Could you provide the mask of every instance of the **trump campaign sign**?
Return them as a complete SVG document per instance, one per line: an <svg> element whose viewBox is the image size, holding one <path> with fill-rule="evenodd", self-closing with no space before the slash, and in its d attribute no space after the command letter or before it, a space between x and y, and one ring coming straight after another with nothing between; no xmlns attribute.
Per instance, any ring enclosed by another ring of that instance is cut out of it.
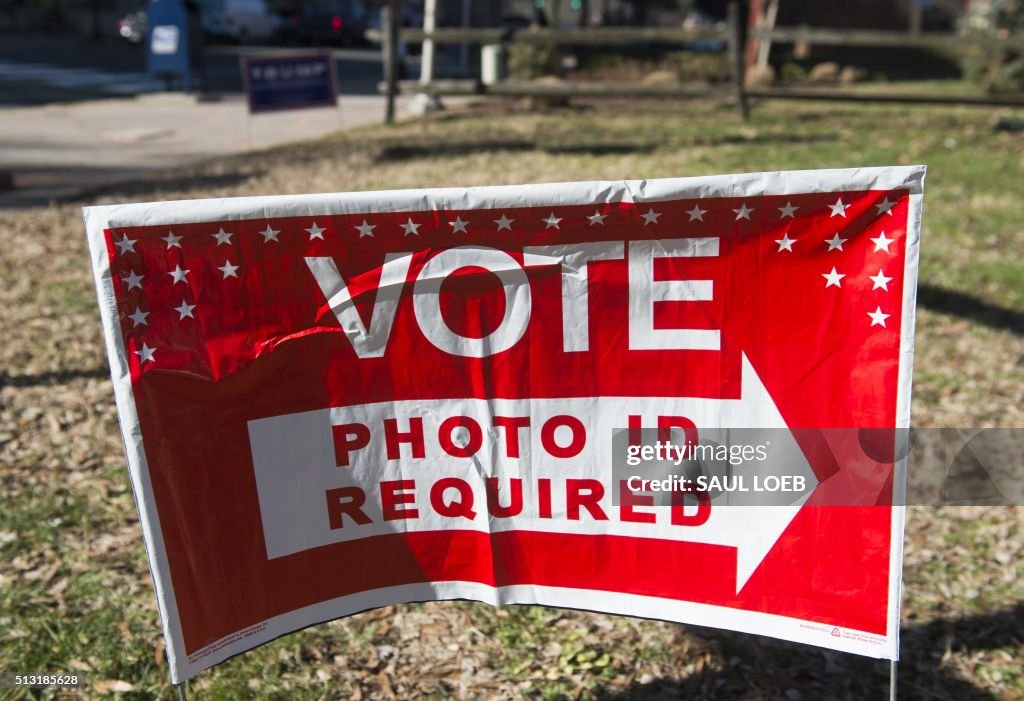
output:
<svg viewBox="0 0 1024 701"><path fill-rule="evenodd" d="M908 427L923 166L750 174L714 177L185 201L86 208L85 218L121 425L175 682L289 631L374 607L409 601L457 599L573 607L745 631L877 657L897 658L905 477L897 431Z"/></svg>

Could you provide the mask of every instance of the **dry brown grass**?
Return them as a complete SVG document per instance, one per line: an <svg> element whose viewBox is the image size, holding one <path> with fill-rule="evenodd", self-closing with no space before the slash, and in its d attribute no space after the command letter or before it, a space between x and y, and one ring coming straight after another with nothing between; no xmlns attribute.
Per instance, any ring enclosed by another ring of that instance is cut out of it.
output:
<svg viewBox="0 0 1024 701"><path fill-rule="evenodd" d="M1024 267L1016 256L1024 249L1024 141L988 130L988 114L964 109L772 106L758 108L753 125L741 126L729 111L709 103L611 104L599 108L519 115L497 106L389 129L371 129L170 174L165 181L114 188L97 199L107 202L238 195L701 174L732 171L918 162L929 163L922 270L922 304L919 313L914 408L918 426L1024 426ZM28 672L81 671L93 681L87 696L130 686L137 698L170 698L152 594L124 466L77 202L0 214L0 668ZM767 639L663 623L530 607L497 610L473 603L396 606L312 628L230 661L190 685L196 698L603 698L880 699L887 669L882 663ZM907 538L901 698L955 699L1024 699L1024 508L912 507Z"/></svg>

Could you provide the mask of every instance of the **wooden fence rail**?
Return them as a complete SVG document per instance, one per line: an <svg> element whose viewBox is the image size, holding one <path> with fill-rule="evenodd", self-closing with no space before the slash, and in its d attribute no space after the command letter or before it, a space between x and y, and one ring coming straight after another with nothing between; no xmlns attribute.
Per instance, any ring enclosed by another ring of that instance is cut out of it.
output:
<svg viewBox="0 0 1024 701"><path fill-rule="evenodd" d="M406 42L465 43L478 45L547 44L566 46L618 46L657 43L678 45L682 48L698 42L719 41L728 47L732 76L731 87L710 87L691 85L648 85L618 82L571 81L544 84L506 80L488 86L474 80L435 80L432 75L422 76L420 81L394 81L380 86L388 95L390 105L398 93L421 93L434 96L459 95L594 97L726 97L732 100L744 120L748 115L748 99L784 99L995 106L1024 106L1024 94L961 94L894 92L807 87L745 88L741 17L737 2L730 2L727 27L692 30L652 27L558 29L536 27L514 30L499 28L436 28L429 32L418 29L389 29ZM986 37L937 33L826 29L801 27L750 28L747 40L842 46L908 48L963 52L980 45L1024 51L1024 36ZM391 42L384 56L386 75L394 75L395 42ZM368 33L368 38L381 40L386 30Z"/></svg>
<svg viewBox="0 0 1024 701"><path fill-rule="evenodd" d="M438 43L465 43L483 45L507 42L534 44L621 46L651 43L681 44L713 40L726 41L727 30L714 28L689 30L661 27L598 27L579 29L528 28L520 29L481 28L437 28L430 32L417 28L402 28L401 39L408 43L418 43L428 39ZM370 30L366 35L370 41L379 41L382 35L380 30Z"/></svg>
<svg viewBox="0 0 1024 701"><path fill-rule="evenodd" d="M617 46L650 43L683 44L707 41L727 41L729 30L711 28L698 30L652 27L599 27L579 29L530 28L515 30L496 28L460 28L450 27L427 32L418 28L403 28L400 34L402 40L408 43L418 43L430 39L438 43L498 44L503 42L587 46ZM804 42L817 45L904 48L917 48L935 50L964 50L981 45L1019 50L1024 50L1024 37L1015 36L1003 37L964 35L940 32L913 34L899 31L845 30L796 26L797 27L751 28L748 35L751 40L769 40L773 42L790 44ZM372 42L380 42L384 36L381 30L369 30L366 35Z"/></svg>
<svg viewBox="0 0 1024 701"><path fill-rule="evenodd" d="M1024 49L1024 37L1011 36L1006 38L934 32L916 34L896 31L854 30L844 30L800 26L796 27L777 27L772 29L750 28L749 37L753 40L768 40L775 43L794 43L805 42L818 45L866 47L914 48L944 51L952 50L963 51L981 45Z"/></svg>

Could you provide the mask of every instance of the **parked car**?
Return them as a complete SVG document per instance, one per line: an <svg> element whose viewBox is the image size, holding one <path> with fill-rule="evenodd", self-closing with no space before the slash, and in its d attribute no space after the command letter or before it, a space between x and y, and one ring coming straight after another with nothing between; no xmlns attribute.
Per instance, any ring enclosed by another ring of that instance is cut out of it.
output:
<svg viewBox="0 0 1024 701"><path fill-rule="evenodd" d="M148 28L148 23L146 11L139 10L139 11L129 13L122 18L117 23L118 35L126 41L132 44L141 44L145 39Z"/></svg>
<svg viewBox="0 0 1024 701"><path fill-rule="evenodd" d="M200 0L199 5L201 9L203 29L209 37L227 39L243 43L249 41L270 39L277 35L281 27L281 17L270 10L266 0Z"/></svg>
<svg viewBox="0 0 1024 701"><path fill-rule="evenodd" d="M319 45L326 44L345 46L364 43L368 20L366 9L362 3L357 2L335 1L303 5L301 10L284 21L281 33L283 38L290 43Z"/></svg>

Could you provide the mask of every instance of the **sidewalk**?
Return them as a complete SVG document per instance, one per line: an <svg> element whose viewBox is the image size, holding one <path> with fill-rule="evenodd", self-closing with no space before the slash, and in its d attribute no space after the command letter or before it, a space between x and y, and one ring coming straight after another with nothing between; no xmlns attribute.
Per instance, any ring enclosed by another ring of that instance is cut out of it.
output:
<svg viewBox="0 0 1024 701"><path fill-rule="evenodd" d="M174 93L161 93L130 98L0 109L0 173L13 175L14 189L0 190L0 208L38 205L72 196L105 184L159 175L163 170L193 162L301 140L312 139L342 129L383 121L385 98L373 95L340 97L337 109L323 108L249 116L244 98L235 95L218 102L198 102L192 97ZM407 102L400 98L398 105L399 116L404 113Z"/></svg>

